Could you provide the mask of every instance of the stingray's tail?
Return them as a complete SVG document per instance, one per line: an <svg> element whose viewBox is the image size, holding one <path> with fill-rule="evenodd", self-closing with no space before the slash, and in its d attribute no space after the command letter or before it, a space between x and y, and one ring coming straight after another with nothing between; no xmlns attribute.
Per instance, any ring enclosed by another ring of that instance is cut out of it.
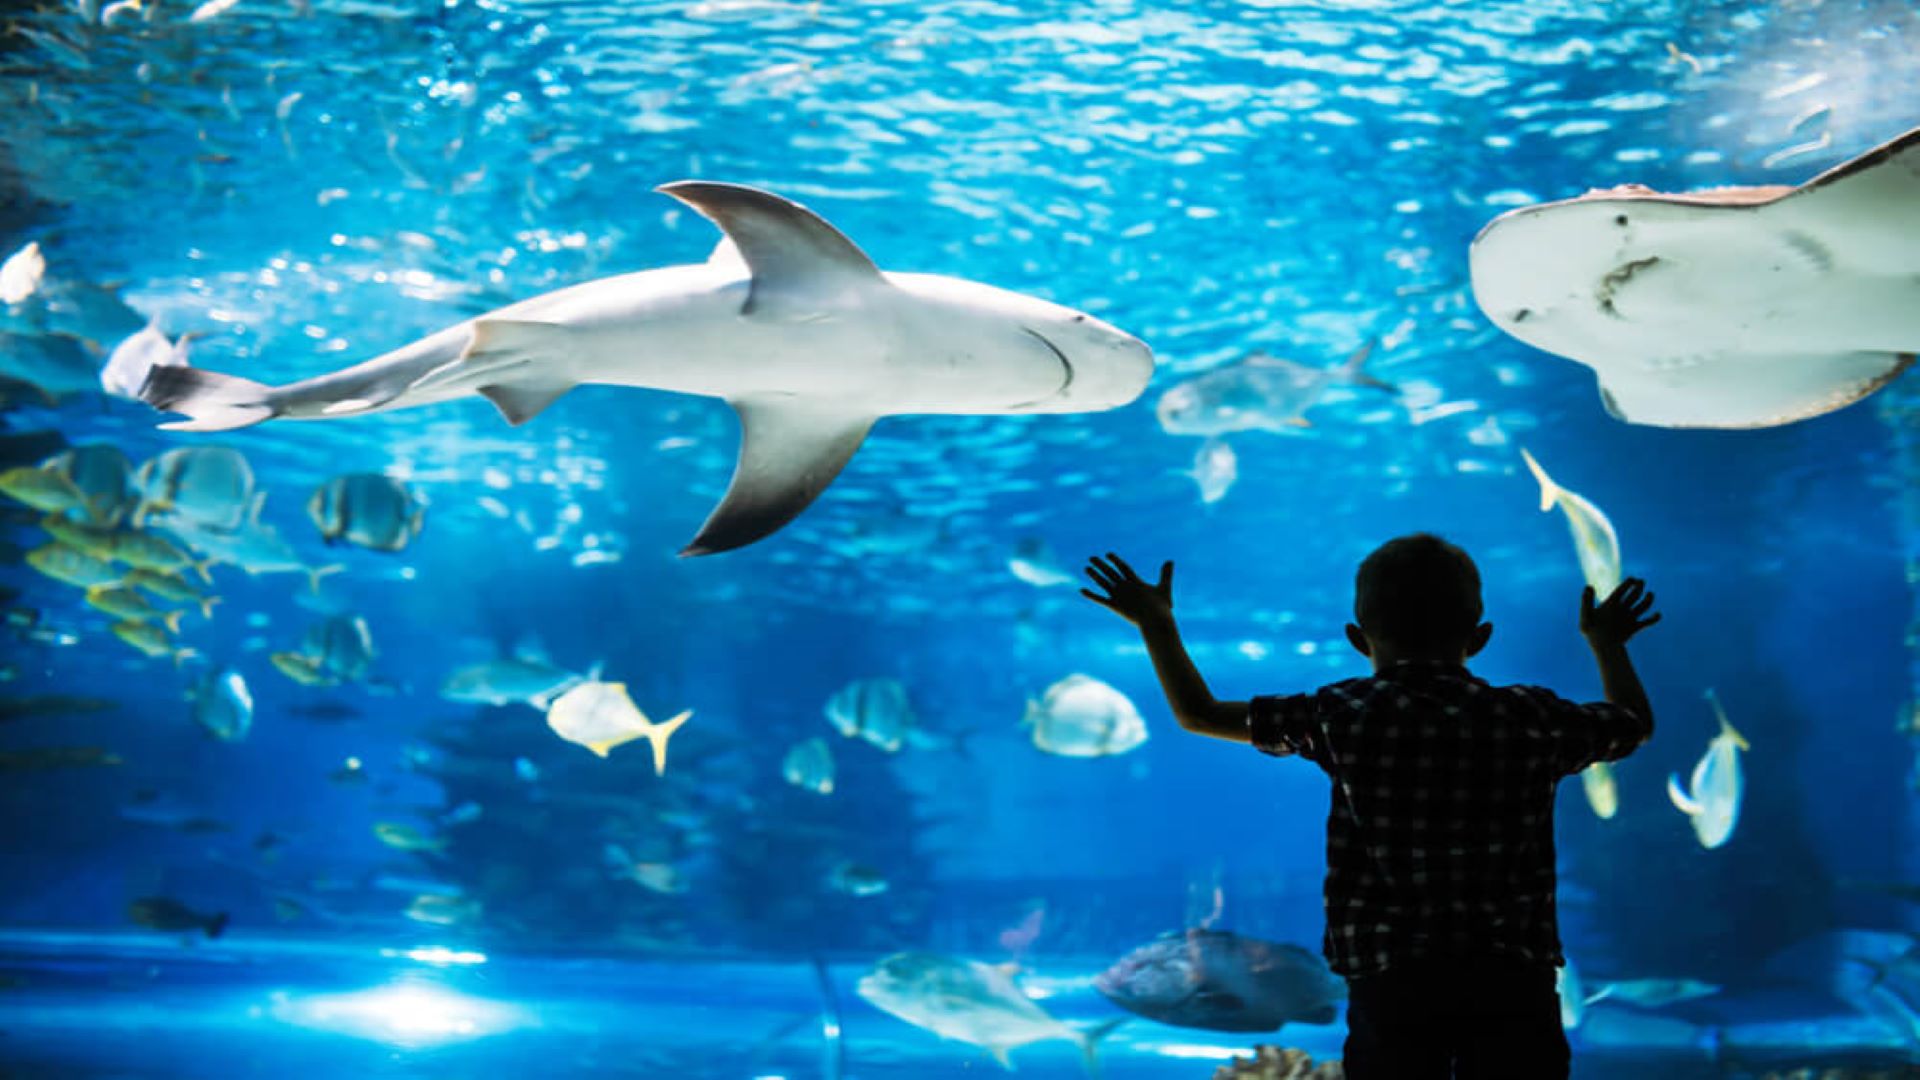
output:
<svg viewBox="0 0 1920 1080"><path fill-rule="evenodd" d="M272 388L262 383L187 366L156 366L150 370L138 393L139 399L159 410L186 414L191 419L161 424L162 429L189 431L222 431L249 426L271 418L279 412L271 400Z"/></svg>

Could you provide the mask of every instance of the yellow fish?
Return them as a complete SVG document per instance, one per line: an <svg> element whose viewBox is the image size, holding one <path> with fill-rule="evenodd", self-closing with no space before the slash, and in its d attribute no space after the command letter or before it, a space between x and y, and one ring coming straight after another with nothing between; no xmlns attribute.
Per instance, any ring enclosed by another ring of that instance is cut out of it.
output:
<svg viewBox="0 0 1920 1080"><path fill-rule="evenodd" d="M202 593L178 575L167 571L135 568L126 575L124 583L142 590L159 599L176 604L195 604L199 606L203 617L211 618L212 606L220 602L220 598Z"/></svg>
<svg viewBox="0 0 1920 1080"><path fill-rule="evenodd" d="M27 554L26 560L30 566L42 574L64 583L86 588L119 583L122 576L110 563L55 542L36 549Z"/></svg>
<svg viewBox="0 0 1920 1080"><path fill-rule="evenodd" d="M113 623L110 629L116 637L149 657L170 656L177 666L198 655L198 651L188 647L177 647L163 630L149 623L130 620Z"/></svg>
<svg viewBox="0 0 1920 1080"><path fill-rule="evenodd" d="M136 532L115 533L112 555L114 559L142 569L173 572L190 569L196 572L204 582L212 581L208 569L212 560L197 562L186 552L164 538L150 533Z"/></svg>
<svg viewBox="0 0 1920 1080"><path fill-rule="evenodd" d="M135 622L149 623L157 621L165 625L169 632L176 634L180 632L181 611L164 611L154 606L137 591L127 586L101 586L88 589L84 597L87 604L117 619Z"/></svg>
<svg viewBox="0 0 1920 1080"><path fill-rule="evenodd" d="M277 652L270 655L270 660L276 669L299 684L309 686L333 686L339 681L323 669L319 660L298 652Z"/></svg>
<svg viewBox="0 0 1920 1080"><path fill-rule="evenodd" d="M1584 794L1594 813L1603 820L1610 820L1617 814L1619 803L1617 783L1611 764L1607 762L1597 762L1580 773Z"/></svg>
<svg viewBox="0 0 1920 1080"><path fill-rule="evenodd" d="M0 492L33 508L51 513L58 513L87 506L84 494L64 475L34 466L18 466L0 473Z"/></svg>
<svg viewBox="0 0 1920 1080"><path fill-rule="evenodd" d="M1582 572L1587 584L1595 590L1596 600L1604 600L1622 581L1622 564L1619 542L1611 522L1599 508L1581 496L1558 486L1524 447L1521 454L1541 489L1540 510L1547 512L1558 507L1566 517Z"/></svg>
<svg viewBox="0 0 1920 1080"><path fill-rule="evenodd" d="M42 520L40 527L61 544L98 559L112 560L116 537L113 530L77 521L56 513Z"/></svg>
<svg viewBox="0 0 1920 1080"><path fill-rule="evenodd" d="M624 683L609 683L590 680L573 688L554 701L548 712L548 725L564 739L585 747L603 758L614 748L639 738L646 738L652 746L656 775L664 775L668 739L692 716L689 710L659 724L651 723L630 697Z"/></svg>

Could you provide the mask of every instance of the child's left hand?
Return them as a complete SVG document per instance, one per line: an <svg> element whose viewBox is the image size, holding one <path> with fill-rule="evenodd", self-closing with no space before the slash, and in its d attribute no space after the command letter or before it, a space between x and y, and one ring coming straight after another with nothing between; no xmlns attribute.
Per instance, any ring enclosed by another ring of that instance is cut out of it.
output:
<svg viewBox="0 0 1920 1080"><path fill-rule="evenodd" d="M1158 584L1149 586L1118 554L1108 553L1104 560L1098 556L1091 557L1085 571L1088 577L1105 591L1105 596L1083 588L1082 595L1112 610L1138 627L1171 624L1173 602L1171 590L1173 562L1163 562Z"/></svg>

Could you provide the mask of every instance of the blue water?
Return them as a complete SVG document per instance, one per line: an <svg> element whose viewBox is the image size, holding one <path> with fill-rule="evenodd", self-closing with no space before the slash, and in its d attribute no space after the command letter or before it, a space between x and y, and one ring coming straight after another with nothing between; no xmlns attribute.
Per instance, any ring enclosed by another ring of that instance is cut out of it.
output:
<svg viewBox="0 0 1920 1080"><path fill-rule="evenodd" d="M1907 710L1913 697L1914 383L1813 421L1756 432L1659 431L1610 420L1586 369L1508 340L1480 315L1467 288L1467 244L1502 210L1632 180L1663 189L1798 182L1920 123L1920 11L1880 0L1092 4L250 0L196 24L190 3L154 0L102 27L75 3L12 13L0 42L0 256L38 240L62 280L117 284L133 318L192 335L193 364L278 384L336 369L516 299L601 276L706 259L718 234L653 186L689 176L759 185L806 202L888 269L953 274L1076 306L1152 344L1155 382L1133 406L1080 416L886 418L815 506L767 541L717 557L675 558L727 485L738 433L722 404L653 391L582 387L519 429L482 401L207 436L159 431L145 406L87 391L5 413L6 433L120 446L136 463L174 446L227 445L246 453L268 494L263 515L314 564L343 563L315 595L299 576L212 571L222 604L180 641L246 677L257 715L244 742L215 742L190 721L186 669L130 651L74 590L11 564L0 574L41 621L5 643L5 694L105 697L113 709L0 724L0 747L105 746L123 765L7 773L0 787L0 1073L122 1076L355 1075L945 1076L996 1070L987 1056L880 1014L851 991L875 958L904 948L1007 961L1009 930L1039 928L1018 957L1057 1015L1086 1024L1117 1015L1084 978L1160 932L1202 923L1317 948L1326 781L1314 768L1180 733L1130 628L1073 593L1016 579L1007 558L1039 540L1070 570L1091 551L1178 562L1178 613L1195 657L1222 698L1304 689L1366 670L1343 640L1354 564L1390 535L1439 530L1479 559L1495 636L1476 671L1592 697L1599 687L1574 626L1580 576L1562 519L1540 513L1519 445L1612 516L1629 569L1657 589L1666 620L1632 646L1661 719L1657 738L1620 767L1621 814L1600 822L1570 782L1559 806L1562 936L1586 981L1684 975L1723 986L1720 995L1652 1012L1600 1001L1573 1033L1577 1076L1757 1075L1769 1064L1920 1062L1920 979L1898 951L1916 908L1875 887L1920 882ZM1200 440L1163 433L1151 405L1168 386L1254 351L1332 366L1374 336L1372 371L1402 395L1334 394L1299 431L1234 435L1239 481L1212 506L1186 476ZM563 668L603 667L655 719L693 709L661 778L636 746L601 760L555 737L531 708L462 706L437 693L450 670L535 644ZM1130 755L1087 761L1039 754L1019 725L1026 702L1074 671L1105 679L1141 707L1151 739ZM403 477L428 503L424 530L402 554L324 546L302 508L317 483L356 470ZM1662 790L1713 735L1709 686L1751 744L1743 819L1727 847L1703 851ZM1260 1041L1337 1055L1340 1024L1233 1037L1134 1020L1106 1044L1110 1076L1197 1076ZM832 732L822 704L854 678L901 679L926 730L965 745L887 753ZM297 686L268 663L327 612L364 617L378 651L371 679L337 689ZM225 937L195 944L129 922L129 901L156 894L232 918ZM827 737L840 774L827 798L781 780L789 746ZM607 874L609 841L683 878L671 896ZM404 915L431 888L481 901L477 919L443 928ZM368 1011L417 1023L359 1023L332 998L428 983L465 998L374 997ZM1078 1052L1059 1041L1014 1052L1023 1075L1080 1075ZM404 821L448 841L444 854L404 854L375 839L379 821ZM830 872L850 860L885 876L878 897L835 891ZM219 823L197 831L129 819L128 807L156 804ZM420 948L485 957L481 963L421 962ZM44 538L9 524L14 550Z"/></svg>

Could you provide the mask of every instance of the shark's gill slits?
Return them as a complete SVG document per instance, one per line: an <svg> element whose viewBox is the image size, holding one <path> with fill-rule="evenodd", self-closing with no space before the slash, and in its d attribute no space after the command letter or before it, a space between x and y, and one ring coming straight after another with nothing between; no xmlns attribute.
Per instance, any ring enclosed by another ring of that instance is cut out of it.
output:
<svg viewBox="0 0 1920 1080"><path fill-rule="evenodd" d="M1028 327L1022 327L1022 330L1044 344L1058 359L1063 369L1063 379L1061 384L1054 392L1017 407L1022 408L1030 407L1062 396L1074 382L1075 370L1072 363L1063 351L1042 334Z"/></svg>

